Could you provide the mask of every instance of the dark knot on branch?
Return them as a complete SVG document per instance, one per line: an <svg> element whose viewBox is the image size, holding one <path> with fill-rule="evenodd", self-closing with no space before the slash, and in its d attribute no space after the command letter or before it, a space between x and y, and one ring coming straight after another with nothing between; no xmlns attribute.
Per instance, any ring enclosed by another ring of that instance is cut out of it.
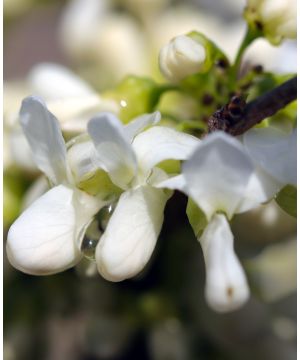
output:
<svg viewBox="0 0 300 360"><path fill-rule="evenodd" d="M230 102L214 113L208 120L208 131L211 132L221 130L226 132L234 136L240 135L259 123L264 119L273 115L297 98L297 77L294 77L281 85L264 94L247 104L246 105L245 97L237 95L231 98Z"/></svg>

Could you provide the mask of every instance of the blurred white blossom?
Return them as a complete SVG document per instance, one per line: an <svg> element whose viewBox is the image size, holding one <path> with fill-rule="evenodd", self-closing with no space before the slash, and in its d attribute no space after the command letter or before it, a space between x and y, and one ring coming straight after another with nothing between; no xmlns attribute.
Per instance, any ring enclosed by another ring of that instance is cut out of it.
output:
<svg viewBox="0 0 300 360"><path fill-rule="evenodd" d="M250 26L254 26L258 27L272 44L279 44L284 39L295 39L297 26L296 22L297 16L297 0L248 0L247 3L244 14L246 19L250 24Z"/></svg>

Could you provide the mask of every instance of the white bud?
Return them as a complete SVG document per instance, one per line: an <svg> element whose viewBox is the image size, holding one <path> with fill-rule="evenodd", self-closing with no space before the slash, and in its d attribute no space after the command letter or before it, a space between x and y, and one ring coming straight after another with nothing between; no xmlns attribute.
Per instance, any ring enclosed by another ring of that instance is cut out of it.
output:
<svg viewBox="0 0 300 360"><path fill-rule="evenodd" d="M296 20L297 9L296 0L248 0L247 6L245 10L245 16L248 21L260 26L264 34L272 44L279 44L284 38L295 39L297 27Z"/></svg>
<svg viewBox="0 0 300 360"><path fill-rule="evenodd" d="M242 306L247 300L249 296L249 290L247 280L243 269L234 251L233 244L233 236L226 218L224 214L215 214L212 218L199 240L203 251L206 269L206 277L205 296L208 303L213 310L220 312L225 312L235 310Z"/></svg>
<svg viewBox="0 0 300 360"><path fill-rule="evenodd" d="M175 38L168 44L163 47L160 52L159 59L159 63L160 69L164 76L169 80L173 82L177 82L188 76L200 71L206 57L206 53L205 49L202 45L186 35L182 35Z"/></svg>

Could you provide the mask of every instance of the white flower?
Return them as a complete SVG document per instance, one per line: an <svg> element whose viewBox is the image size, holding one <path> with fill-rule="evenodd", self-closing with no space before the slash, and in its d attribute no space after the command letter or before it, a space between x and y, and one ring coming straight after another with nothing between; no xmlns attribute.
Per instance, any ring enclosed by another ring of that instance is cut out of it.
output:
<svg viewBox="0 0 300 360"><path fill-rule="evenodd" d="M238 308L247 300L249 292L246 278L235 254L232 243L232 235L225 215L217 214L219 212L226 214L229 219L235 214L250 208L257 206L267 198L269 194L262 187L251 160L240 142L227 134L220 132L215 132L206 137L182 166L182 174L173 178L162 182L160 186L179 189L191 197L199 207L204 212L209 223L199 240L202 246L205 258L207 275L206 286L206 298L212 308L219 311L228 311Z"/></svg>
<svg viewBox="0 0 300 360"><path fill-rule="evenodd" d="M173 82L177 82L183 79L189 75L191 75L200 71L206 57L206 53L205 49L202 45L191 38L185 35L181 35L176 37L168 44L163 47L160 52L159 59L159 64L161 71L167 79Z"/></svg>
<svg viewBox="0 0 300 360"><path fill-rule="evenodd" d="M120 81L125 76L131 73L143 75L148 72L149 65L148 60L149 56L145 44L145 39L141 31L140 27L132 17L122 13L114 11L111 2L102 0L72 0L68 4L64 12L60 26L60 39L64 48L68 54L78 61L83 61L94 62L104 79L110 77L116 81Z"/></svg>
<svg viewBox="0 0 300 360"><path fill-rule="evenodd" d="M163 221L163 213L166 202L170 195L160 188L156 188L156 183L168 177L166 173L156 167L161 162L168 159L186 159L194 147L198 144L199 140L189 135L181 133L169 128L154 126L145 131L141 132L145 127L157 123L160 118L159 113L143 116L125 126L112 114L107 113L98 115L89 122L88 131L94 143L97 152L96 161L99 167L107 171L112 181L124 191L121 196L96 249L96 260L99 272L108 280L117 281L132 277L141 271L150 258L156 243Z"/></svg>
<svg viewBox="0 0 300 360"><path fill-rule="evenodd" d="M159 186L179 189L188 194L205 214L209 223L203 233L199 238L204 254L207 274L205 291L207 300L211 307L218 311L229 311L240 307L247 299L249 295L247 280L235 254L232 243L233 239L226 217L230 220L233 215L256 207L260 204L269 200L286 184L294 184L296 179L296 131L289 136L276 129L267 128L265 129L253 129L244 134L243 138L244 146L236 139L222 132L216 132L209 135L201 142L182 167L182 174L178 176L162 182Z"/></svg>
<svg viewBox="0 0 300 360"><path fill-rule="evenodd" d="M297 13L297 4L296 0L248 0L246 9L245 10L245 17L250 23L253 22L257 26L261 27L264 34L272 43L277 44L286 38L291 39L296 39L296 31L297 27L296 23Z"/></svg>
<svg viewBox="0 0 300 360"><path fill-rule="evenodd" d="M66 156L66 147L57 120L47 109L43 101L37 97L29 97L23 101L20 113L20 121L25 135L29 143L36 164L41 171L45 173L54 187L29 206L11 226L7 238L7 254L12 265L23 272L36 275L45 275L62 271L78 263L82 256L80 249L80 244L86 228L89 224L94 214L104 205L102 201L83 192L76 188Z"/></svg>

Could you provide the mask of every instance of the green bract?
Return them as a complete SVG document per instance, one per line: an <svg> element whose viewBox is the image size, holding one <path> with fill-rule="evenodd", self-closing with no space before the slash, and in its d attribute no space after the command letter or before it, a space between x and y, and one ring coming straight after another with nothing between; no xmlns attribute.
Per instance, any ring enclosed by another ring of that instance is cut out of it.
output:
<svg viewBox="0 0 300 360"><path fill-rule="evenodd" d="M216 44L205 36L205 35L201 33L196 31L191 32L186 35L188 36L200 44L205 48L206 53L206 57L200 72L203 73L208 71L216 64L228 66L229 62L227 58L220 48L218 48Z"/></svg>
<svg viewBox="0 0 300 360"><path fill-rule="evenodd" d="M105 97L110 98L118 102L120 106L120 110L119 117L125 124L135 117L141 114L151 112L158 101L162 90L154 81L148 78L144 78L136 76L128 76L120 83L113 90L106 92Z"/></svg>
<svg viewBox="0 0 300 360"><path fill-rule="evenodd" d="M189 221L193 229L194 233L196 237L200 237L203 231L207 225L208 223L205 215L203 211L198 207L194 201L189 198L186 211Z"/></svg>
<svg viewBox="0 0 300 360"><path fill-rule="evenodd" d="M277 204L286 212L292 216L297 217L297 188L291 185L287 185L277 194L276 199Z"/></svg>

